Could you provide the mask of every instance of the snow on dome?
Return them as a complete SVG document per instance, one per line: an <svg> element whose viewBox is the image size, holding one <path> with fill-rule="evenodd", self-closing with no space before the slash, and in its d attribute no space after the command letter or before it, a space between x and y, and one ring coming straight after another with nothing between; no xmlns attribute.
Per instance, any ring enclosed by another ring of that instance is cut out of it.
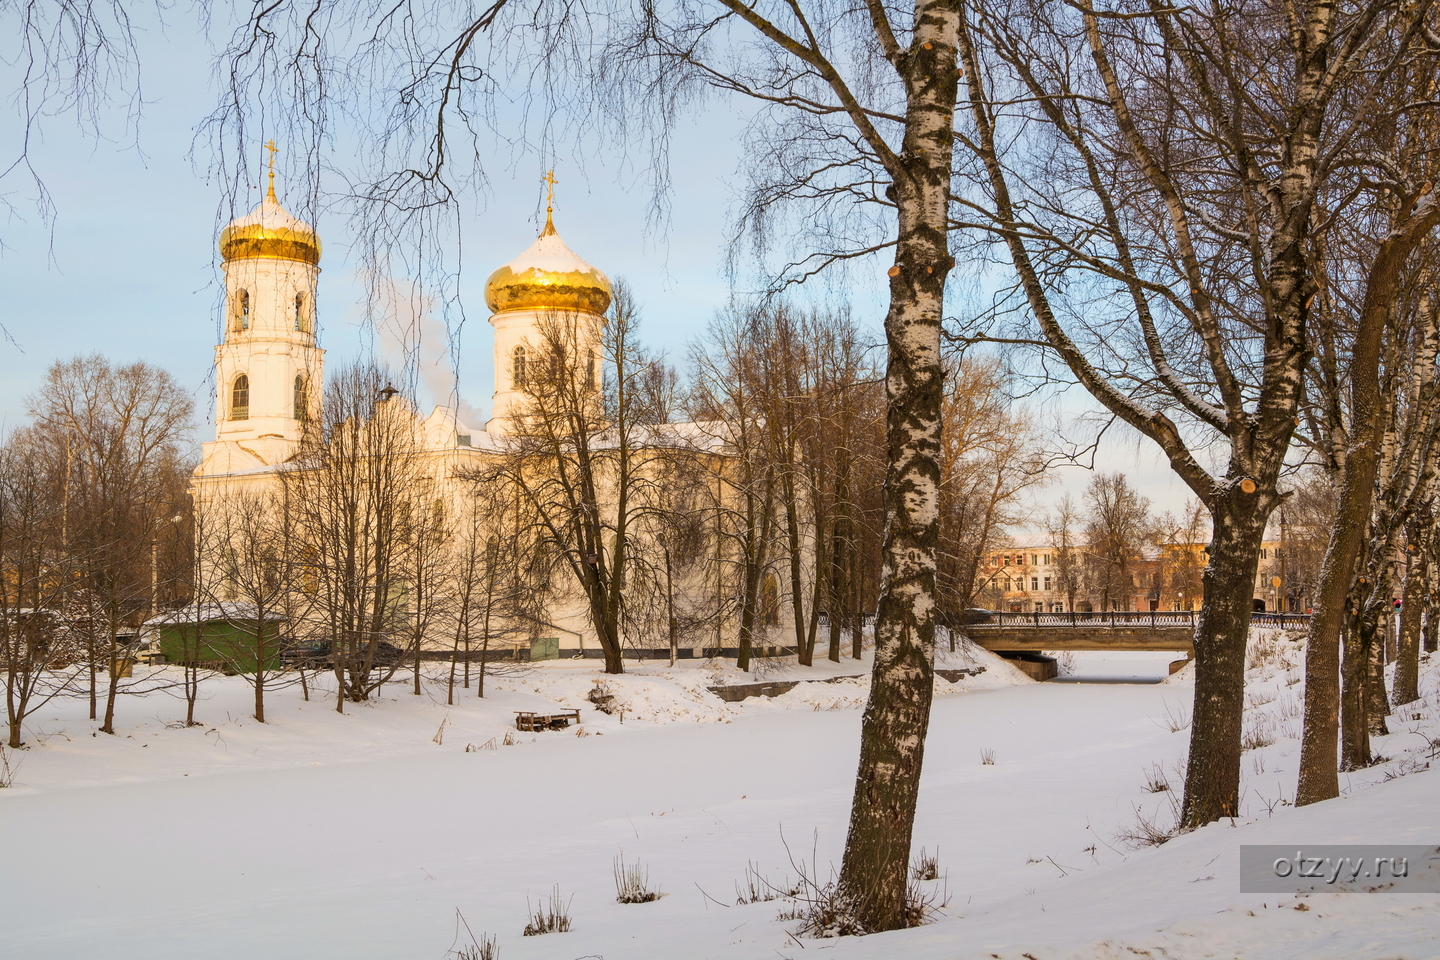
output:
<svg viewBox="0 0 1440 960"><path fill-rule="evenodd" d="M222 257L227 261L258 258L288 259L318 265L321 254L321 245L318 236L310 225L293 217L279 203L275 194L272 180L270 188L262 202L247 215L234 220L221 232L219 246Z"/></svg>
<svg viewBox="0 0 1440 960"><path fill-rule="evenodd" d="M606 275L577 256L561 239L549 217L545 229L533 244L517 257L491 274L486 289L486 302L493 312L534 309L560 309L602 315L611 303L611 285Z"/></svg>

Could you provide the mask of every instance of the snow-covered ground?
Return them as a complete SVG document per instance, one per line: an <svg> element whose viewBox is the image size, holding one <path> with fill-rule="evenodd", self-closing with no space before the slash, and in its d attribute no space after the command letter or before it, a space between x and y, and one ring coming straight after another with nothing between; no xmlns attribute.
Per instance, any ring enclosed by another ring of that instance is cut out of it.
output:
<svg viewBox="0 0 1440 960"><path fill-rule="evenodd" d="M184 704L163 692L121 700L117 736L94 735L81 702L55 702L31 724L31 749L11 754L15 784L0 795L0 956L22 958L444 958L462 914L469 930L498 937L498 957L627 960L784 957L885 958L1353 957L1398 959L1440 956L1440 895L1327 894L1305 897L1238 893L1237 852L1240 843L1440 843L1440 771L1421 770L1440 737L1439 657L1426 664L1423 702L1409 706L1377 748L1390 762L1344 779L1345 798L1299 810L1291 809L1300 730L1298 644L1267 633L1254 645L1242 818L1147 848L1123 841L1145 819L1165 829L1180 785L1191 692L1188 670L1159 684L1034 684L983 651L951 659L986 664L981 675L937 687L915 843L938 855L944 879L924 884L949 905L926 927L864 938L797 940L786 899L737 905L737 889L750 869L782 888L802 871L826 881L843 847L866 679L804 684L780 697L725 704L705 687L755 679L722 664L633 665L630 675L604 679L624 715L598 713L585 698L599 676L594 663L548 663L490 679L484 701L463 690L450 707L437 680L418 698L401 682L341 716L319 692L307 703L296 686L273 694L264 726L248 718L250 690L239 677L207 680L197 728L183 728ZM648 904L615 903L614 859L641 863L664 896ZM512 712L558 706L581 708L581 730L515 734ZM523 938L529 908L558 888L572 919L571 932ZM1082 654L1077 674L1163 676L1168 660L1145 667ZM867 674L869 665L849 660L808 670L768 663L766 680Z"/></svg>

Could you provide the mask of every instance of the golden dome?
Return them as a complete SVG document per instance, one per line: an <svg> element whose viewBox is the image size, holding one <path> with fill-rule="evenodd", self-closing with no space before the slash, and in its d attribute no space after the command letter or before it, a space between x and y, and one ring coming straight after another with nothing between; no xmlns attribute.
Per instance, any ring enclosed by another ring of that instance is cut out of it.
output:
<svg viewBox="0 0 1440 960"><path fill-rule="evenodd" d="M605 274L576 256L565 244L556 231L549 215L545 228L537 239L524 253L492 273L486 286L486 301L492 312L555 309L603 315L612 300L611 285Z"/></svg>
<svg viewBox="0 0 1440 960"><path fill-rule="evenodd" d="M321 254L321 245L318 236L310 225L293 217L281 207L276 196L272 171L269 189L265 198L250 214L232 221L220 234L219 247L224 261L261 258L293 260L318 265Z"/></svg>

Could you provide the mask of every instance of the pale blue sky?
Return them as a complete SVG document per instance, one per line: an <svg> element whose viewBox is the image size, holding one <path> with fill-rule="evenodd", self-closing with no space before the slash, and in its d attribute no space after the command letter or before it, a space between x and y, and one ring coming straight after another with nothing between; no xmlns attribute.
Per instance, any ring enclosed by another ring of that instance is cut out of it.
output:
<svg viewBox="0 0 1440 960"><path fill-rule="evenodd" d="M198 441L213 437L211 371L217 328L218 257L215 244L223 189L207 176L205 147L193 143L195 128L214 107L209 48L194 26L177 16L164 31L148 29L141 40L145 105L137 136L126 137L123 112L109 113L101 140L82 132L68 115L47 118L30 153L56 204L53 225L36 215L32 184L15 173L0 181L0 192L16 213L0 220L0 320L14 343L0 342L0 432L25 420L23 398L36 388L50 363L82 353L98 352L119 363L142 359L170 370L196 396ZM744 118L719 100L680 124L673 142L671 216L663 231L647 227L650 180L635 168L644 147L625 158L596 150L579 159L557 159L556 225L574 252L634 288L643 310L643 339L678 362L731 291L724 273L725 238L743 174L738 138ZM531 244L543 215L542 158L503 147L487 160L490 192L462 198L463 262L460 289L467 317L460 339L460 396L471 407L488 414L492 384L491 340L482 288L490 272ZM323 211L315 220L325 246L319 300L321 343L332 366L378 348L360 321L363 290L350 255L345 218ZM1109 442L1098 467L1125 470L1161 509L1174 509L1188 494L1147 444ZM842 281L856 316L877 330L884 308L886 262L860 263ZM1061 469L1044 500L1088 483L1087 471ZM13 112L0 112L0 144L16 143L18 130ZM286 201L286 155L278 160L280 199ZM11 90L15 80L0 64L0 89ZM421 406L450 399L424 391ZM257 182L245 210L262 196Z"/></svg>
<svg viewBox="0 0 1440 960"><path fill-rule="evenodd" d="M30 154L56 205L53 226L35 212L33 187L18 171L0 181L0 189L17 214L0 222L0 290L5 291L0 319L14 343L0 343L0 417L7 426L23 418L23 403L52 361L96 351L119 363L141 358L168 369L193 391L203 418L210 414L210 371L216 337L218 261L215 243L222 186L208 179L203 143L191 155L195 127L215 105L207 48L197 32L175 19L164 34L151 30L143 40L145 109L136 138L126 140L122 113L109 114L108 141L84 134L68 116L47 118ZM646 229L650 182L618 157L592 152L581 163L557 159L556 223L574 252L633 287L643 310L642 338L677 363L731 290L723 273L727 212L735 199L741 119L718 108L680 125L675 144L671 219L665 230ZM490 272L533 242L543 215L542 159L503 148L488 159L489 193L462 197L463 258L460 290L467 318L460 336L460 393L471 405L487 411L492 389L490 329L482 289ZM364 354L375 345L360 323L363 289L355 270L343 215L322 213L314 219L325 246L319 302L322 342L331 365ZM0 114L0 143L18 143L14 114ZM878 319L878 281L858 307ZM277 167L281 203L287 202L284 143ZM203 440L213 427L203 421L198 432ZM245 209L262 195L257 183ZM6 90L15 82L0 69Z"/></svg>

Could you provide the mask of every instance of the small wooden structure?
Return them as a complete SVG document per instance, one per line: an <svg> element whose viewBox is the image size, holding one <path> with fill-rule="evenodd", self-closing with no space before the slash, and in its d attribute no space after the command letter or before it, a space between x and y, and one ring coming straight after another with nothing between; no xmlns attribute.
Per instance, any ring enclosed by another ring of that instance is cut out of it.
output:
<svg viewBox="0 0 1440 960"><path fill-rule="evenodd" d="M580 720L579 709L552 714L542 714L530 711L516 711L516 729L523 731L539 731L568 728L572 719L578 724Z"/></svg>

